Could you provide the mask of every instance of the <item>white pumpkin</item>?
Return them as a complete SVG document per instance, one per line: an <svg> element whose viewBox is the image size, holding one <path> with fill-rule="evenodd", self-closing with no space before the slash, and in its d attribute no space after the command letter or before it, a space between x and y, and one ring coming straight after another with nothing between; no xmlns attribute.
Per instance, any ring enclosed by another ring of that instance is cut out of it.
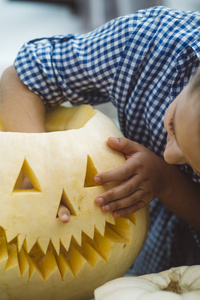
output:
<svg viewBox="0 0 200 300"><path fill-rule="evenodd" d="M200 300L200 265L190 266L192 267L184 266L170 269L156 274L151 274L135 277L126 277L115 279L107 283L100 287L95 290L95 300Z"/></svg>
<svg viewBox="0 0 200 300"><path fill-rule="evenodd" d="M92 298L94 289L107 281L124 274L137 256L145 241L148 230L149 218L148 208L143 209L125 218L114 219L111 213L104 213L94 203L94 199L108 187L93 183L93 178L96 173L114 168L121 165L125 160L124 156L108 147L106 141L109 136L123 136L110 119L90 106L84 105L78 107L70 108L58 107L47 114L46 126L49 133L22 133L0 132L0 228L0 300L82 300ZM61 201L65 203L71 212L71 218L69 223L61 223L56 214ZM25 190L21 189L22 175L23 171L32 182L33 189Z"/></svg>

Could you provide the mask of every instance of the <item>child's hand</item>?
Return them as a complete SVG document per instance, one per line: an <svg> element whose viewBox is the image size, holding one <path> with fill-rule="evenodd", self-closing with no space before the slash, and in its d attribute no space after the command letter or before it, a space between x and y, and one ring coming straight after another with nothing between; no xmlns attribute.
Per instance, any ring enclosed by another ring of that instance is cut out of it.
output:
<svg viewBox="0 0 200 300"><path fill-rule="evenodd" d="M65 223L69 222L70 218L70 213L68 209L65 205L61 204L60 205L58 211L58 218L59 218L61 222ZM32 189L33 187L32 183L31 182L27 176L25 175L23 175L23 179L20 189Z"/></svg>
<svg viewBox="0 0 200 300"><path fill-rule="evenodd" d="M119 182L119 185L116 186L98 196L95 200L96 205L100 206L103 212L113 212L113 217L125 216L134 212L142 208L151 202L154 198L159 197L160 193L164 191L165 186L164 171L167 166L163 159L160 158L143 146L125 138L113 139L115 138L108 138L108 143L111 148L121 152L125 155L126 161L123 165L113 170L103 173L97 174L94 179L95 182L99 184L104 184L110 182Z"/></svg>

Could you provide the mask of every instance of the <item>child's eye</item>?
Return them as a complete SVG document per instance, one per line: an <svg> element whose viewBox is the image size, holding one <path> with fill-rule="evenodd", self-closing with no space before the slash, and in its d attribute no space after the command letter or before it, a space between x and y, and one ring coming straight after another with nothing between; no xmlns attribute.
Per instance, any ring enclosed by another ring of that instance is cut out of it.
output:
<svg viewBox="0 0 200 300"><path fill-rule="evenodd" d="M174 124L173 119L171 119L168 124L168 129L169 127L170 134L175 135Z"/></svg>

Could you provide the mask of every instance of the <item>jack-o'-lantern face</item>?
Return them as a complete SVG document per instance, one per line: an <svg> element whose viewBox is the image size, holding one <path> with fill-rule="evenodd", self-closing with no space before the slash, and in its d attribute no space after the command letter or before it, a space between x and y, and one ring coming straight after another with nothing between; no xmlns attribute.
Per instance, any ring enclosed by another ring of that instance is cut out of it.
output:
<svg viewBox="0 0 200 300"><path fill-rule="evenodd" d="M37 134L0 132L0 178L1 182L0 193L0 288L0 299L44 299L70 299L88 299L93 296L94 289L108 280L125 273L139 252L145 240L148 228L148 211L144 209L126 218L114 219L110 213L103 213L94 203L94 199L108 187L95 185L93 181L94 174L114 168L124 163L124 157L107 146L106 141L109 136L121 136L120 132L112 122L105 116L91 107L86 105L74 108L59 108L49 113L47 117L47 129L55 132ZM71 214L70 223L61 223L57 216L58 208L62 200L69 209ZM23 174L27 175L34 187L28 190L21 189L21 185Z"/></svg>

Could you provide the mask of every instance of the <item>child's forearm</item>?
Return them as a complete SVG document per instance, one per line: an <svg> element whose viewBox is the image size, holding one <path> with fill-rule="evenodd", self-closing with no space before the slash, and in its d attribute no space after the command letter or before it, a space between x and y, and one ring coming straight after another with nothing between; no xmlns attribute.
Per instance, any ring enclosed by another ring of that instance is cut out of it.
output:
<svg viewBox="0 0 200 300"><path fill-rule="evenodd" d="M7 69L4 72L1 79L1 91L0 112L3 126L6 131L25 132L45 132L45 106L43 102L40 97L35 94L28 89L20 80L13 66L12 66Z"/></svg>
<svg viewBox="0 0 200 300"><path fill-rule="evenodd" d="M42 132L46 131L45 126L45 106L43 102L40 97L35 94L28 89L20 80L13 66L5 70L3 74L1 79L1 83L0 114L3 125L5 131L26 132ZM61 222L65 223L69 221L70 217L70 212L66 206L60 205L58 212L58 216ZM21 187L22 189L26 189L32 187L30 180L25 176L24 180Z"/></svg>

